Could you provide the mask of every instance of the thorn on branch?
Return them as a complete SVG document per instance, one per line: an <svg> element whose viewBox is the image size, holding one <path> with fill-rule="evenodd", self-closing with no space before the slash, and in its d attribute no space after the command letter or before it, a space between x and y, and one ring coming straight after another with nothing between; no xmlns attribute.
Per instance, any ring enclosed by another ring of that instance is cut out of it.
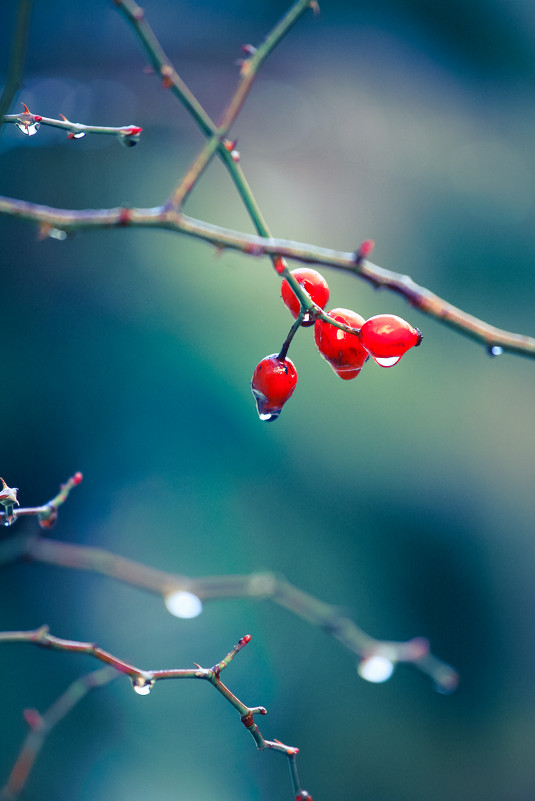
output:
<svg viewBox="0 0 535 801"><path fill-rule="evenodd" d="M364 260L368 258L371 253L373 249L375 244L373 240L365 240L360 246L358 250L355 255L355 265L360 266Z"/></svg>
<svg viewBox="0 0 535 801"><path fill-rule="evenodd" d="M173 85L173 70L171 66L165 64L160 68L160 73L162 77L162 88L171 88Z"/></svg>
<svg viewBox="0 0 535 801"><path fill-rule="evenodd" d="M117 222L117 226L127 226L131 222L132 218L132 209L125 207L121 208Z"/></svg>

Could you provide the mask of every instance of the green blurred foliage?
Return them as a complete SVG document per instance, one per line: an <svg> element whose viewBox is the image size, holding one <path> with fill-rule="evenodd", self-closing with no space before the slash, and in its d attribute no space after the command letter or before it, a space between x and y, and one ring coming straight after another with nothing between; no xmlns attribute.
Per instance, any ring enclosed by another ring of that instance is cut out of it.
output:
<svg viewBox="0 0 535 801"><path fill-rule="evenodd" d="M489 359L479 346L349 276L326 270L333 305L354 308L366 317L384 311L401 314L424 331L424 344L389 371L368 364L356 382L341 382L317 354L310 328L299 333L290 353L300 375L297 390L275 425L258 422L248 382L257 361L280 348L290 324L270 262L250 259L165 232L120 230L38 241L34 225L0 217L2 280L1 470L25 506L44 502L75 469L86 479L63 509L54 537L99 546L160 568L195 575L272 570L345 610L372 635L389 639L428 636L436 653L458 667L463 681L455 696L439 696L419 673L401 665L386 685L374 686L358 679L353 658L325 635L276 607L238 600L207 604L200 618L182 621L169 617L159 599L95 576L36 565L3 568L0 583L1 629L28 628L47 622L56 635L92 641L146 669L216 663L246 631L254 640L227 671L228 685L247 703L268 706L263 733L299 747L302 784L319 799L372 801L529 800L533 794L533 601L533 363L516 356ZM535 18L531 2L324 1L320 18L306 17L266 64L234 129L248 177L274 235L349 251L373 237L377 263L405 273L464 309L506 329L533 334L535 106L533 83ZM106 125L140 124L144 130L139 146L128 150L104 136L71 141L50 128L29 139L10 126L0 137L1 194L67 208L158 205L169 193L203 142L193 123L153 76L143 73L144 58L132 34L111 3L35 2L22 99L35 113ZM233 799L290 798L285 762L274 754L259 754L231 708L203 683L163 682L145 699L120 681L86 699L49 738L24 796L28 799ZM172 59L211 114L217 116L235 84L241 42L259 42L287 4L147 0L146 13ZM0 652L5 692L0 782L6 776L24 734L23 707L46 708L71 680L94 666L89 658L6 645ZM248 232L252 228L221 165L214 163L192 195L189 214ZM1 69L6 70L15 2L2 4Z"/></svg>

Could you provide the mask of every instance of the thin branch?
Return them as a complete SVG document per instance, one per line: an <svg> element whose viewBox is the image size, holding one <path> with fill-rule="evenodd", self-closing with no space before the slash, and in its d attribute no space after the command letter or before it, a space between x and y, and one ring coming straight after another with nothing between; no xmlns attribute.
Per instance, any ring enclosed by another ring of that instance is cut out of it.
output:
<svg viewBox="0 0 535 801"><path fill-rule="evenodd" d="M383 641L375 639L362 630L337 607L326 603L293 585L282 576L270 572L241 575L226 575L194 578L153 568L99 548L57 541L33 535L10 538L0 544L0 565L23 559L101 574L161 596L164 600L176 593L183 592L191 593L202 601L226 598L248 598L254 600L268 600L323 630L338 641L348 650L362 659L381 657L394 665L402 662L412 664L425 674L429 675L438 691L451 692L456 688L458 681L457 673L452 667L431 654L426 639L416 638L405 642ZM125 664L123 672L135 676L135 669Z"/></svg>
<svg viewBox="0 0 535 801"><path fill-rule="evenodd" d="M0 98L0 135L2 130L3 117L10 108L15 96L21 85L31 11L32 0L19 0L15 25L9 69L7 79Z"/></svg>
<svg viewBox="0 0 535 801"><path fill-rule="evenodd" d="M14 124L27 132L31 126L36 126L36 130L41 125L53 127L66 131L68 138L81 138L88 134L100 134L117 136L127 146L131 146L137 143L142 130L140 126L131 125L116 127L87 125L73 122L61 115L62 119L49 118L31 113L23 103L24 111L18 114L5 115L0 118L0 122Z"/></svg>
<svg viewBox="0 0 535 801"><path fill-rule="evenodd" d="M236 697L221 680L220 675L236 655L251 639L250 635L243 636L225 658L211 668L203 668L198 665L191 669L142 670L109 653L93 643L67 640L51 635L46 625L35 630L27 631L0 632L0 643L28 643L44 648L88 655L108 665L120 674L126 674L131 678L134 691L141 695L148 695L157 681L167 679L199 679L208 681L238 712L244 726L251 734L259 750L274 750L286 755L289 760L294 760L298 752L297 748L285 745L277 740L271 741L264 739L254 719L254 715L267 715L267 710L262 706L249 707ZM309 798L308 793L301 788L297 778L297 789L295 783L297 772L291 770L292 784L294 795L301 794L301 798ZM23 786L29 771L20 771L21 775L15 788ZM62 705L72 707L74 698L69 697ZM78 687L73 695L80 694L82 688ZM55 718L59 719L57 709Z"/></svg>
<svg viewBox="0 0 535 801"><path fill-rule="evenodd" d="M34 507L23 507L11 508L9 512L6 511L0 512L0 521L3 521L4 525L12 525L19 517L37 516L41 527L47 529L51 528L55 523L57 519L59 507L66 501L72 489L81 483L83 479L82 473L77 472L60 486L60 490L55 497L42 506Z"/></svg>
<svg viewBox="0 0 535 801"><path fill-rule="evenodd" d="M188 195L222 144L228 150L225 140L229 130L238 116L249 93L255 78L262 64L298 20L310 8L310 0L298 0L275 26L258 49L254 49L250 57L241 61L240 79L236 90L221 118L207 142L171 196L170 201L173 208L178 209L183 205ZM236 160L232 146L230 147L232 160Z"/></svg>
<svg viewBox="0 0 535 801"><path fill-rule="evenodd" d="M25 710L24 715L30 728L6 784L0 790L0 801L14 801L25 787L31 771L48 735L79 702L92 690L103 686L118 677L118 673L111 668L107 667L94 671L75 680L42 715L35 709Z"/></svg>
<svg viewBox="0 0 535 801"><path fill-rule="evenodd" d="M218 134L218 128L197 99L178 74L146 19L144 10L133 0L114 0L115 4L131 25L146 53L150 63L157 74L161 77L163 86L169 89L185 107L205 135L216 140L218 154L228 171L230 176L259 236L265 238L270 238L270 231L235 155L232 144ZM310 300L297 280L293 277L284 260L274 255L271 261L276 272L287 280L305 310L310 310ZM214 145L209 143L197 166L193 168L191 176L184 179L185 194L189 192L189 183L196 181L195 172L198 168L202 171L211 157L211 149ZM318 7L316 0L309 0L309 3L297 3L294 7L297 17L290 17L291 25L308 5L316 14ZM177 203L181 202L181 198L177 197ZM165 203L161 209L167 208ZM263 58L262 51L259 58Z"/></svg>
<svg viewBox="0 0 535 801"><path fill-rule="evenodd" d="M380 267L365 259L358 258L354 252L345 252L287 240L250 235L204 222L162 207L147 209L119 208L78 211L59 209L0 196L0 213L40 223L44 232L57 229L67 232L79 230L127 226L166 229L204 240L220 248L235 250L254 256L268 255L284 257L304 263L322 265L347 271L363 279L377 288L387 289L401 296L421 312L466 336L480 342L492 353L494 348L535 359L535 338L500 329L462 310L416 283L408 276ZM354 333L354 329L332 320L327 313L317 308L298 284L304 298L300 300L304 309L342 329Z"/></svg>

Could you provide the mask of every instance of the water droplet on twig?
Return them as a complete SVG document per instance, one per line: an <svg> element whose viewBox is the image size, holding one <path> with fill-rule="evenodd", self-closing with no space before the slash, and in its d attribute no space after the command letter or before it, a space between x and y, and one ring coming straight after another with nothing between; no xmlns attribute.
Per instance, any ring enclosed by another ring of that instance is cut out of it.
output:
<svg viewBox="0 0 535 801"><path fill-rule="evenodd" d="M488 352L491 357L495 357L503 354L503 349L501 346L495 345L489 345L488 350Z"/></svg>
<svg viewBox="0 0 535 801"><path fill-rule="evenodd" d="M40 126L40 123L36 121L34 122L22 121L15 124L21 132L26 135L31 136L37 133Z"/></svg>
<svg viewBox="0 0 535 801"><path fill-rule="evenodd" d="M148 679L144 677L140 676L132 677L132 685L134 690L137 694L142 696L149 695L155 683L154 679Z"/></svg>
<svg viewBox="0 0 535 801"><path fill-rule="evenodd" d="M176 591L165 596L164 601L166 608L172 615L186 619L195 617L201 614L202 610L202 602L195 594L185 591Z"/></svg>
<svg viewBox="0 0 535 801"><path fill-rule="evenodd" d="M377 654L364 658L358 665L357 670L361 678L373 683L381 683L387 681L391 676L394 669L394 665L390 660L383 656Z"/></svg>

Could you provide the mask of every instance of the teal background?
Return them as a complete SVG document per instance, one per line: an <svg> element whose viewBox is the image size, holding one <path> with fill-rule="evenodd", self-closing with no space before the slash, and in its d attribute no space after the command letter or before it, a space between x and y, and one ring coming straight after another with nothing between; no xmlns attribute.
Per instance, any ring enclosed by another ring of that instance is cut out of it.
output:
<svg viewBox="0 0 535 801"><path fill-rule="evenodd" d="M215 664L245 632L254 639L227 670L226 683L244 702L269 708L261 732L300 748L298 764L303 785L317 799L373 801L531 801L535 785L532 761L534 722L533 363L516 355L490 359L481 347L407 306L400 298L328 269L332 306L349 307L368 317L384 311L402 315L424 331L423 345L390 371L368 364L355 382L341 382L317 353L310 328L299 332L289 353L299 372L298 387L276 424L259 423L248 382L262 356L278 351L291 322L270 264L161 231L113 230L38 241L35 225L2 217L0 222L2 389L0 393L0 475L19 490L22 505L42 504L77 469L85 480L62 510L54 538L108 549L154 566L194 576L272 569L325 601L338 605L369 633L387 640L429 636L434 652L459 669L462 683L453 696L435 694L427 677L402 664L388 683L374 686L358 678L353 657L327 635L271 604L237 600L208 603L195 621L171 618L160 599L103 578L35 564L5 566L0 573L0 629L30 629L46 622L57 636L90 641L145 669ZM535 14L528 0L453 3L323 0L320 17L306 16L266 63L234 130L247 177L274 235L349 251L374 238L374 262L406 274L472 314L503 328L534 335ZM21 99L36 113L95 124L144 126L140 145L127 150L107 136L68 141L60 131L43 128L29 139L9 125L0 138L1 194L66 208L158 205L167 197L203 142L193 123L156 78L143 72L145 59L131 31L110 2L35 2ZM201 682L161 682L147 699L136 696L125 679L92 694L50 735L31 777L24 798L82 801L111 799L289 799L291 790L284 758L257 751L230 706ZM147 17L185 80L215 118L234 89L242 42L259 42L287 6L280 2L147 2ZM97 665L89 658L6 644L0 651L3 694L0 783L7 777L25 733L22 708L46 709L71 681ZM242 230L253 230L220 163L214 163L190 198L189 214ZM6 70L15 2L0 9L1 70ZM1 536L31 530L31 519Z"/></svg>

